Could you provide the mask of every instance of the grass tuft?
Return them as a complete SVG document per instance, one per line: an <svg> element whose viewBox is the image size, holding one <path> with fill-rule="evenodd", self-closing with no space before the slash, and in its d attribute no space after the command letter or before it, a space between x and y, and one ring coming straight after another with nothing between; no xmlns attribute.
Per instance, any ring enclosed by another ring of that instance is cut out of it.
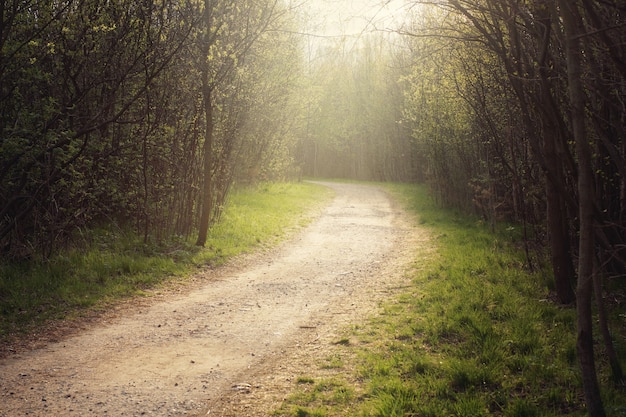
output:
<svg viewBox="0 0 626 417"><path fill-rule="evenodd" d="M298 377L296 382L299 384L314 384L315 382L313 378L309 377L301 376L302 377Z"/></svg>

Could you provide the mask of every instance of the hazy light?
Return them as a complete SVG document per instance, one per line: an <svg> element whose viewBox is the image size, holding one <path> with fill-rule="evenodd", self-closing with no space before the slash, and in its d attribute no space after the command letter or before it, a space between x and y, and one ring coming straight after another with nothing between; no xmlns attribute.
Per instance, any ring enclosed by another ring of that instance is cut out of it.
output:
<svg viewBox="0 0 626 417"><path fill-rule="evenodd" d="M358 37L368 32L386 30L391 30L399 28L403 20L406 9L406 0L306 0L304 4L307 16L305 31L315 36L326 37Z"/></svg>

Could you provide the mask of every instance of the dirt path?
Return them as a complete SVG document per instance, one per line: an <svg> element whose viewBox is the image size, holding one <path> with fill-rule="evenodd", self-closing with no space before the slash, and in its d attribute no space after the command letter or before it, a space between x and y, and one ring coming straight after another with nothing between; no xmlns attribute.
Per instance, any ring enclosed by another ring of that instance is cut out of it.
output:
<svg viewBox="0 0 626 417"><path fill-rule="evenodd" d="M403 212L377 187L349 184L326 184L336 190L336 197L315 222L289 241L270 253L258 253L214 271L199 274L195 287L128 303L77 334L36 349L15 354L0 361L0 416L168 416L191 415L232 416L263 416L278 406L297 376L316 361L347 324L365 319L381 299L386 297L406 279L403 274L411 260L412 250L425 235L412 225Z"/></svg>

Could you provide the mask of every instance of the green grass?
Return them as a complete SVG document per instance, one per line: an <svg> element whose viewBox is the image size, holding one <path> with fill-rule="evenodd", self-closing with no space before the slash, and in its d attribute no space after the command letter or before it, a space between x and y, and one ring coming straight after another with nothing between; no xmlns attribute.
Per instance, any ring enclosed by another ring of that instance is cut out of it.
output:
<svg viewBox="0 0 626 417"><path fill-rule="evenodd" d="M547 271L529 272L519 244L519 234L515 226L501 225L494 234L478 220L434 206L424 187L396 185L388 187L416 217L416 223L428 229L436 250L424 258L423 248L417 248L412 284L406 292L385 305L380 313L366 324L353 328L341 348L352 350L354 355L345 354L341 366L345 376L362 395L355 396L350 404L324 404L298 393L286 401L278 415L298 416L298 410L313 410L321 416L367 416L371 417L442 416L586 416L580 374L576 357L574 308L558 307L547 299ZM626 416L625 387L615 387L609 380L609 371L598 336L597 349L600 377L607 415ZM626 306L614 305L611 313L617 350L626 358L626 336L623 321Z"/></svg>
<svg viewBox="0 0 626 417"><path fill-rule="evenodd" d="M299 377L298 383L301 389L295 394L291 398L282 408L273 414L277 416L314 417L325 417L329 408L336 409L340 416L345 414L346 407L355 400L355 392L348 382L340 378L328 378L322 379L316 382L311 378L305 378L303 383Z"/></svg>
<svg viewBox="0 0 626 417"><path fill-rule="evenodd" d="M182 280L205 265L217 266L230 258L263 245L274 245L294 229L304 225L311 220L316 208L332 196L330 189L307 183L280 183L238 189L232 192L220 222L211 228L205 249L194 246L194 235L187 239L176 239L159 244L144 245L140 237L117 230L94 230L77 237L85 241L81 248L67 251L46 261L0 264L0 343L11 335L34 330L51 319L66 318L79 315L87 309L100 308L121 298L144 294L146 290L173 279Z"/></svg>

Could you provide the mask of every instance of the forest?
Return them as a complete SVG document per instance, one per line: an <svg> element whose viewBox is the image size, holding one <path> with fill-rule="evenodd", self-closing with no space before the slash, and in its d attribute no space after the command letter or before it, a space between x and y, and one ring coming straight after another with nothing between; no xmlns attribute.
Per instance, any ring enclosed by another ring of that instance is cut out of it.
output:
<svg viewBox="0 0 626 417"><path fill-rule="evenodd" d="M528 270L549 266L548 288L555 303L576 307L578 352L589 415L604 415L595 368L594 331L609 359L614 381L625 381L606 318L608 309L624 301L626 263L626 5L620 0L412 0L405 1L403 25L393 29L372 27L356 39L332 38L322 43L307 35L302 3L288 0L0 0L0 262L40 262L76 244L76 236L92 229L116 227L133 232L145 243L190 238L198 247L206 244L208 230L217 222L232 188L267 181L325 177L373 181L427 183L437 203L479 216L488 228L505 221L522 226Z"/></svg>

